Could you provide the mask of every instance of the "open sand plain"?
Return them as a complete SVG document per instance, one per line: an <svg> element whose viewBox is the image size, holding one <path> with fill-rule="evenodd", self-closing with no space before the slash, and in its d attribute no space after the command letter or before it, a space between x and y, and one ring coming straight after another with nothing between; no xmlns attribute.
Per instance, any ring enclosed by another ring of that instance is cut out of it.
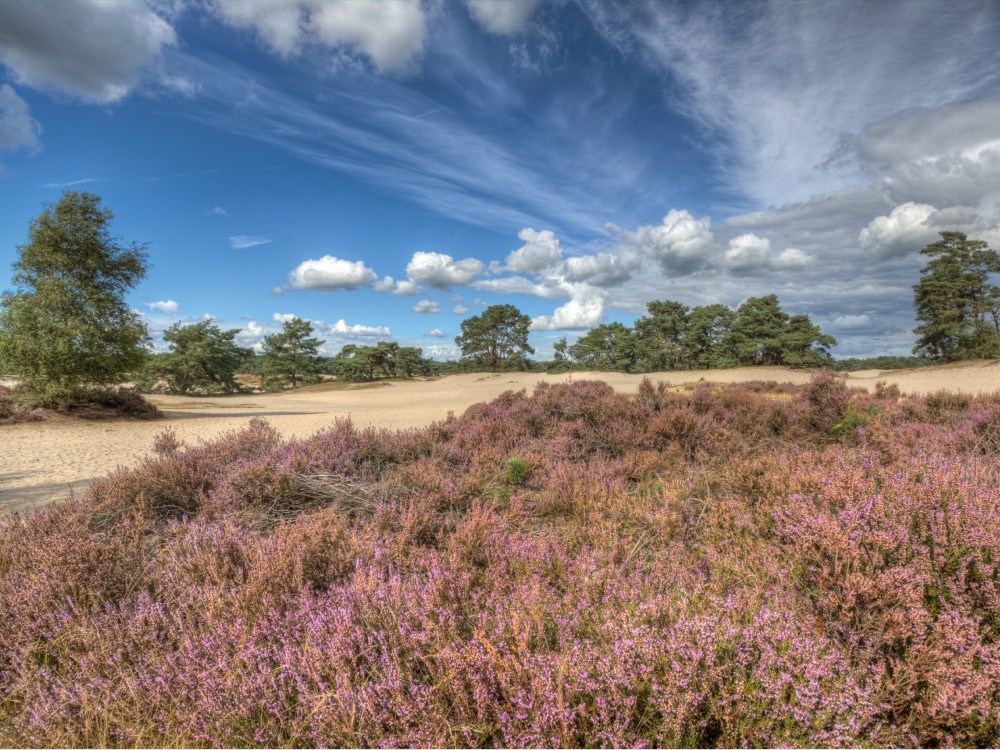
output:
<svg viewBox="0 0 1000 750"><path fill-rule="evenodd" d="M610 373L573 373L557 375L530 373L479 373L379 384L360 384L338 389L309 388L277 394L240 395L208 398L161 396L148 397L164 412L165 418L153 421L84 421L60 417L43 422L0 426L0 513L23 512L68 495L71 490L80 497L94 478L103 477L118 467L134 465L151 450L155 436L169 428L189 446L242 427L253 417L263 417L284 436L304 438L335 423L335 419L349 417L357 427L373 426L395 430L423 427L445 418L450 410L459 415L472 404L491 399L508 390L533 389L538 382L561 383L601 378L621 392L635 392L643 377L678 387L703 380L726 383L756 380L807 383L813 371L773 367L719 370L679 371L641 375ZM873 390L878 379L895 384L905 393L920 394L946 390L976 394L1000 391L1000 360L935 366L901 371L863 371L849 374L849 384Z"/></svg>

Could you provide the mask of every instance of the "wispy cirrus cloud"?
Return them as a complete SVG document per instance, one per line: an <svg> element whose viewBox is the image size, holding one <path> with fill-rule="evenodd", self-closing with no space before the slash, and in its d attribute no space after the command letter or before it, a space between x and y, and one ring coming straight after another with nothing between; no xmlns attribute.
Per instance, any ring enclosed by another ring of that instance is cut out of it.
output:
<svg viewBox="0 0 1000 750"><path fill-rule="evenodd" d="M61 189L78 185L96 182L101 178L94 177L86 178L64 182L45 183L40 187L47 188Z"/></svg>
<svg viewBox="0 0 1000 750"><path fill-rule="evenodd" d="M230 236L230 244L232 249L244 249L273 242L273 240L264 236L257 236L237 235L235 236Z"/></svg>

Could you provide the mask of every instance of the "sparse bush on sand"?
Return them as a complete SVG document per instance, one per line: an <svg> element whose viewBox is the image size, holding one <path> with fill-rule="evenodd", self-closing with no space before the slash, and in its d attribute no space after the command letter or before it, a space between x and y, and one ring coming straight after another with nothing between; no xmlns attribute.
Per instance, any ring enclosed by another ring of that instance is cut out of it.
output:
<svg viewBox="0 0 1000 750"><path fill-rule="evenodd" d="M11 389L0 386L0 424L22 421L38 421L45 418L46 413L66 415L82 419L128 419L149 420L161 417L160 411L140 394L130 390L112 387L87 387L78 385L58 393L39 392L23 387Z"/></svg>
<svg viewBox="0 0 1000 750"><path fill-rule="evenodd" d="M427 429L395 433L355 428L346 420L306 440L284 441L260 419L214 442L185 447L164 435L155 457L96 482L86 496L0 523L0 741L5 746L840 746L996 746L1000 740L1000 397L878 398L823 376L807 386L703 385L681 394L645 382L636 397L618 394L601 382L540 386L533 395L510 392ZM852 414L864 415L865 424L845 427Z"/></svg>

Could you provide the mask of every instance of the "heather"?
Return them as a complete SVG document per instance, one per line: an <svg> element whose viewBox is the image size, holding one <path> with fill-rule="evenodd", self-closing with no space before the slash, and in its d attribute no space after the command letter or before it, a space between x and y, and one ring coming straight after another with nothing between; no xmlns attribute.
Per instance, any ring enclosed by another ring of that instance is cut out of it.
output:
<svg viewBox="0 0 1000 750"><path fill-rule="evenodd" d="M156 456L95 483L87 494L0 526L0 745L233 746L994 746L1000 742L1000 509L1000 396L902 396L890 386L868 394L824 373L805 386L756 383L725 387L704 384L679 393L644 382L637 395L618 394L604 383L585 381L508 394L419 431L360 430L344 420L308 439L285 441L260 419L212 443L184 446L168 431L156 439Z"/></svg>

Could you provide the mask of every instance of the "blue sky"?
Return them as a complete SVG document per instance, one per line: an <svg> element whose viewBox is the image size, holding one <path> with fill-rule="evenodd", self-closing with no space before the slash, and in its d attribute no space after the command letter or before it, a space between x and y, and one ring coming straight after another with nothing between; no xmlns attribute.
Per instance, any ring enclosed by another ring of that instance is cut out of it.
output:
<svg viewBox="0 0 1000 750"><path fill-rule="evenodd" d="M909 352L913 339L912 285L919 277L920 249L944 230L959 230L1000 248L1000 4L976 2L651 2L327 0L189 0L139 1L1 0L0 22L0 267L9 268L35 214L67 188L97 192L117 215L112 230L126 240L149 244L151 271L129 300L144 315L155 338L171 323L213 317L253 346L291 314L312 320L331 354L345 344L394 339L438 357L453 357L462 319L493 303L513 303L533 318L531 340L543 358L559 336L572 338L603 321L632 322L654 298L735 306L748 297L776 292L790 313L806 313L840 341L837 356Z"/></svg>

